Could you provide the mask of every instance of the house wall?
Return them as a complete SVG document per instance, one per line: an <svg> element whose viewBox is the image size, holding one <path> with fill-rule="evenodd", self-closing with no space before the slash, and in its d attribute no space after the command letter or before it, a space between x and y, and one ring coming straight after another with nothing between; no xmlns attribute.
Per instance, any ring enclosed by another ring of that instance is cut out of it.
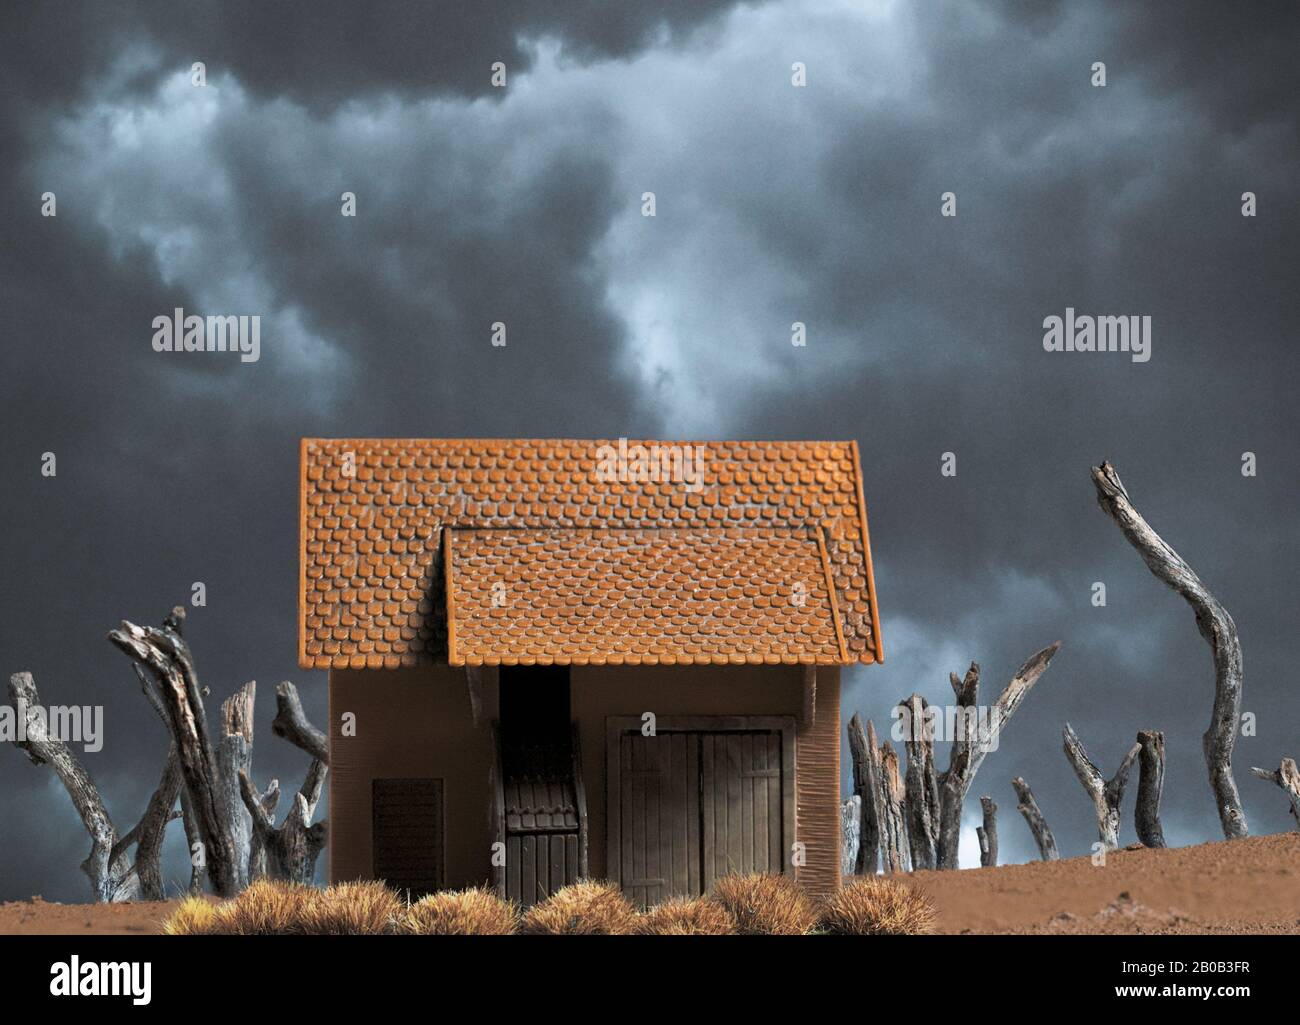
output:
<svg viewBox="0 0 1300 1025"><path fill-rule="evenodd" d="M490 878L489 779L492 745L488 727L474 727L464 670L444 665L394 670L333 670L330 674L330 796L329 877L332 882L369 876L372 870L372 782L379 777L434 777L444 779L446 887L484 883ZM592 877L605 876L605 721L607 716L676 715L782 715L800 717L804 709L804 669L796 666L574 666L571 672L571 711L579 726L589 817L589 866ZM806 846L806 864L797 870L798 879L815 892L828 892L839 886L840 688L838 667L817 667L815 721L800 725L796 734L796 838ZM341 735L341 718L346 711L356 714L356 737ZM484 693L484 722L495 716L495 694Z"/></svg>
<svg viewBox="0 0 1300 1025"><path fill-rule="evenodd" d="M329 681L330 746L328 871L331 882L372 877L372 783L375 778L431 777L444 779L444 886L459 887L484 882L490 877L489 780L492 746L490 729L474 727L464 669L434 665L392 670L331 670ZM351 711L356 717L356 737L341 736L342 716ZM485 720L490 723L496 708L485 708Z"/></svg>

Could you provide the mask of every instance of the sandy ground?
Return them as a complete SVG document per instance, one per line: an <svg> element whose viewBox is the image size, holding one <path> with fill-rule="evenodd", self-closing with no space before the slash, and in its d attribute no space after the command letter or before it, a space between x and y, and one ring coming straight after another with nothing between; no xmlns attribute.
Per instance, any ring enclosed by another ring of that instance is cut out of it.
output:
<svg viewBox="0 0 1300 1025"><path fill-rule="evenodd" d="M1300 933L1300 833L1296 832L1166 850L1139 849L1110 852L1103 868L1085 858L955 872L918 872L911 878L931 896L940 911L938 931L952 933L1119 934Z"/></svg>
<svg viewBox="0 0 1300 1025"><path fill-rule="evenodd" d="M177 902L143 902L116 904L63 904L47 902L37 896L27 900L0 904L0 934L59 935L146 934L160 933L162 923L171 912Z"/></svg>
<svg viewBox="0 0 1300 1025"><path fill-rule="evenodd" d="M931 896L940 911L938 930L949 933L1121 934L1300 933L1300 832L1166 850L1127 850L1110 853L1104 867L1094 866L1088 858L954 872L920 872L910 878ZM38 898L0 904L0 934L122 934L158 932L173 902L109 905L48 903Z"/></svg>

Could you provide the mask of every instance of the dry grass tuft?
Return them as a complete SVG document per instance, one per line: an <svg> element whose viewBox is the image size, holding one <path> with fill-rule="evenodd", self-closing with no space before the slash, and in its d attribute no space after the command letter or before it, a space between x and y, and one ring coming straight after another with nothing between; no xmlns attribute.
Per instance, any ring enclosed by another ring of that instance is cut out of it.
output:
<svg viewBox="0 0 1300 1025"><path fill-rule="evenodd" d="M609 883L586 881L564 887L539 904L527 909L521 921L522 932L530 934L571 935L620 935L634 932L637 920L636 911L617 887Z"/></svg>
<svg viewBox="0 0 1300 1025"><path fill-rule="evenodd" d="M167 935L208 935L216 932L216 907L207 899L197 896L189 896L183 900L163 924L163 933Z"/></svg>
<svg viewBox="0 0 1300 1025"><path fill-rule="evenodd" d="M639 917L635 931L642 935L734 935L737 931L737 924L726 908L716 901L708 898L679 898L669 899L651 908Z"/></svg>
<svg viewBox="0 0 1300 1025"><path fill-rule="evenodd" d="M717 880L711 896L728 911L735 921L740 935L803 935L812 931L817 923L817 907L791 877L772 874L726 875Z"/></svg>
<svg viewBox="0 0 1300 1025"><path fill-rule="evenodd" d="M484 888L472 888L463 890L440 892L428 895L408 907L399 922L399 932L415 935L505 935L513 933L517 927L519 915L515 904L501 899L495 892Z"/></svg>
<svg viewBox="0 0 1300 1025"><path fill-rule="evenodd" d="M300 922L304 907L312 898L315 892L312 888L293 883L263 879L255 881L233 899L218 905L214 910L211 933L228 935L282 935L300 932Z"/></svg>
<svg viewBox="0 0 1300 1025"><path fill-rule="evenodd" d="M315 935L376 935L394 932L406 909L404 902L380 881L356 881L332 885L327 888L314 891L301 910L299 932Z"/></svg>
<svg viewBox="0 0 1300 1025"><path fill-rule="evenodd" d="M936 917L935 907L923 893L895 880L874 877L857 879L849 883L827 900L823 909L821 923L826 932L848 935L918 935L932 932Z"/></svg>

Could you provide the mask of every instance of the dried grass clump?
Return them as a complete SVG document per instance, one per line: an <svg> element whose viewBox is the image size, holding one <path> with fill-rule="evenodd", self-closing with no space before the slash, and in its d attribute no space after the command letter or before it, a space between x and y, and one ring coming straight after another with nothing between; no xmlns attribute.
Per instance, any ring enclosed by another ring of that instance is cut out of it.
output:
<svg viewBox="0 0 1300 1025"><path fill-rule="evenodd" d="M502 899L489 889L479 888L439 892L425 896L407 908L399 923L399 932L415 935L507 935L516 931L519 915L515 904Z"/></svg>
<svg viewBox="0 0 1300 1025"><path fill-rule="evenodd" d="M710 898L684 898L678 897L669 899L649 909L638 918L635 931L642 935L734 935L737 931L737 924L725 907Z"/></svg>
<svg viewBox="0 0 1300 1025"><path fill-rule="evenodd" d="M234 898L216 906L210 932L227 935L281 935L299 933L304 909L314 896L312 888L294 883L261 879L254 881Z"/></svg>
<svg viewBox="0 0 1300 1025"><path fill-rule="evenodd" d="M167 935L210 935L216 932L216 907L207 899L197 896L189 896L182 901L163 924L163 933Z"/></svg>
<svg viewBox="0 0 1300 1025"><path fill-rule="evenodd" d="M380 881L356 881L337 884L314 892L301 911L300 931L311 935L376 935L394 932L406 909L402 900Z"/></svg>
<svg viewBox="0 0 1300 1025"><path fill-rule="evenodd" d="M528 934L573 935L621 935L631 933L636 927L637 913L616 885L603 882L586 881L566 886L524 913L521 923L521 931Z"/></svg>
<svg viewBox="0 0 1300 1025"><path fill-rule="evenodd" d="M816 906L791 877L772 874L726 875L717 881L711 896L728 911L736 923L738 932L743 935L805 935L815 928L818 918Z"/></svg>
<svg viewBox="0 0 1300 1025"><path fill-rule="evenodd" d="M936 917L935 908L924 894L900 882L886 878L863 878L852 881L827 900L822 912L821 925L826 932L845 935L918 935L932 932Z"/></svg>

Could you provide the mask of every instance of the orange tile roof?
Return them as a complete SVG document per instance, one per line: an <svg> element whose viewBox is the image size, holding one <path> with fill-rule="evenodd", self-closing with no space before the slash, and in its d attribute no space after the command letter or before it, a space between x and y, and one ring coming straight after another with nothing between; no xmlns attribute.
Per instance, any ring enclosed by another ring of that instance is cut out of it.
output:
<svg viewBox="0 0 1300 1025"><path fill-rule="evenodd" d="M455 664L847 664L821 531L796 528L651 529L560 529L444 531L450 663Z"/></svg>
<svg viewBox="0 0 1300 1025"><path fill-rule="evenodd" d="M449 658L443 550L447 531L508 530L680 530L724 533L738 529L821 531L846 662L880 661L880 635L856 442L764 441L643 442L642 446L697 445L704 451L699 487L662 479L610 479L598 472L601 447L620 443L585 440L304 439L301 447L299 661L302 668L390 668ZM720 550L736 548L720 539Z"/></svg>

